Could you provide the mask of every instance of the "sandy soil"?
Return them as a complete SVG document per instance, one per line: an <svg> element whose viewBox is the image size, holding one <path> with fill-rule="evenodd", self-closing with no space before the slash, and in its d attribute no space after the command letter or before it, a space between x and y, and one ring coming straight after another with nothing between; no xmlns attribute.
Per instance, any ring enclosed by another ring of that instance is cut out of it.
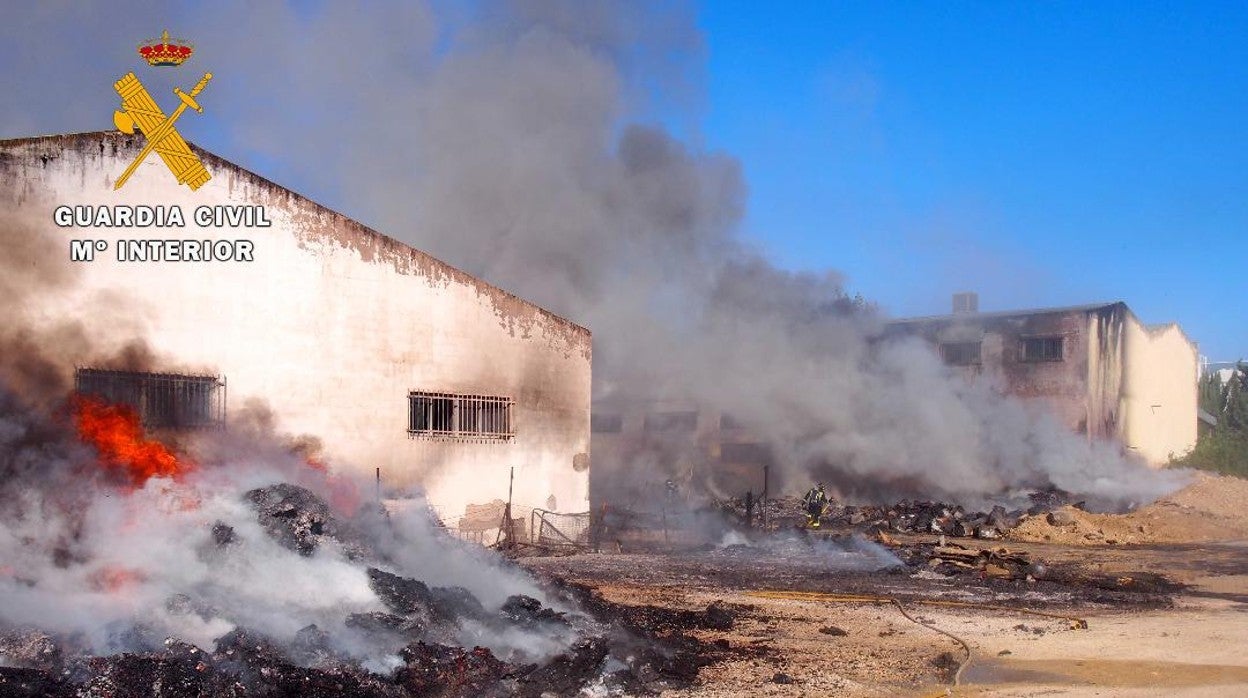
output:
<svg viewBox="0 0 1248 698"><path fill-rule="evenodd" d="M1087 578L1128 580L1154 573L1191 586L1175 594L1157 594L1155 589L1108 592L1081 583L997 582L970 575L942 577L927 570L889 573L819 569L818 560L762 552L756 560L743 553L613 554L528 559L522 563L536 570L585 583L615 603L696 611L717 600L733 605L737 616L731 630L688 630L701 639L726 641L733 651L730 659L702 669L696 687L664 694L675 696L892 696L896 695L1075 696L1110 695L1143 696L1248 695L1248 615L1248 546L1217 544L1094 547L1023 543L1016 546L1060 569L1085 573ZM823 598L766 598L759 592L796 589L820 594L872 593L899 598L917 625L888 603L847 602ZM932 628L955 634L971 646L971 659L956 687L950 681L964 655L961 645ZM996 610L926 605L923 600L958 600L1006 606ZM1080 617L1088 623L1083 630L1060 618L1029 615L1023 609Z"/></svg>
<svg viewBox="0 0 1248 698"><path fill-rule="evenodd" d="M1068 525L1052 526L1045 516L1030 517L1007 535L1010 540L1036 542L1054 542L1073 545L1087 545L1149 543L1170 543L1248 539L1248 480L1234 477L1197 473L1193 483L1181 490L1129 514L1119 515L1095 514L1068 507L1063 509L1074 521Z"/></svg>
<svg viewBox="0 0 1248 698"><path fill-rule="evenodd" d="M1200 474L1186 489L1126 515L1099 515L1067 508L1073 523L1054 527L1041 516L1026 520L1003 542L958 540L970 546L1007 547L1043 564L1037 578L990 579L971 571L945 577L920 562L909 568L870 571L890 554L867 544L846 547L821 535L762 538L749 545L676 553L580 555L523 560L533 570L586 584L617 604L697 611L718 600L735 609L735 624L728 630L685 629L681 631L731 648L727 659L702 669L695 687L666 693L675 696L892 696L896 695L1055 696L1248 696L1248 556L1248 480ZM935 536L891 536L902 558L930 548ZM902 606L844 598L855 593L898 599ZM962 645L936 629L957 636L970 647L970 661L956 673L966 654ZM1060 616L1083 618L1084 628Z"/></svg>
<svg viewBox="0 0 1248 698"><path fill-rule="evenodd" d="M951 640L912 623L891 607L754 599L748 596L720 595L726 601L754 604L742 629L720 634L734 641L768 645L776 653L760 658L744 658L704 670L702 686L668 694L676 696L804 696L820 693L867 696L916 695L1078 696L1103 695L1243 695L1248 689L1248 661L1241 649L1248 640L1248 625L1228 601L1197 602L1176 611L1089 614L1087 629L1072 630L1066 622L995 613L924 608L916 614L920 620L966 639L972 646L972 661L964 671L961 684L954 687L942 681L935 669L945 656L963 657L959 646ZM831 625L847 632L845 636L829 636L818 631ZM712 594L687 595L684 600L697 605ZM794 683L775 684L776 672L786 673Z"/></svg>

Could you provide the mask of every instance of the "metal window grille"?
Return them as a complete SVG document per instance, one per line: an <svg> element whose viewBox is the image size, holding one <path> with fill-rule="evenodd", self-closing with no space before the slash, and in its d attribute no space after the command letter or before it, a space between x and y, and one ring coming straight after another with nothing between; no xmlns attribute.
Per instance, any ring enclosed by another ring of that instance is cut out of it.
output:
<svg viewBox="0 0 1248 698"><path fill-rule="evenodd" d="M941 344L941 352L944 362L949 365L962 366L981 364L982 342L954 342Z"/></svg>
<svg viewBox="0 0 1248 698"><path fill-rule="evenodd" d="M410 435L443 439L500 441L511 440L515 435L513 416L514 400L508 397L419 391L411 391L409 395L409 414L408 431Z"/></svg>
<svg viewBox="0 0 1248 698"><path fill-rule="evenodd" d="M81 394L94 396L113 404L127 404L138 412L142 425L147 428L211 428L224 426L226 416L226 383L224 377L211 375L187 375L78 368L75 372L75 391Z"/></svg>
<svg viewBox="0 0 1248 698"><path fill-rule="evenodd" d="M1039 362L1044 361L1063 361L1063 337L1059 336L1039 337L1023 338L1023 360Z"/></svg>

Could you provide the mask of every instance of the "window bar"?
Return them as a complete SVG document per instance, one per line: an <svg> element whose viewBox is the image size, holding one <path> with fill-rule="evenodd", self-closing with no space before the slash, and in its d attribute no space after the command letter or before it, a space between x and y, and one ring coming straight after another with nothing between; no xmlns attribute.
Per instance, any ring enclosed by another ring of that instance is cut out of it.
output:
<svg viewBox="0 0 1248 698"><path fill-rule="evenodd" d="M516 434L512 431L511 410L515 403L513 398L475 394L460 394L437 392L409 391L409 420L408 431L415 435L423 435L481 442L510 439Z"/></svg>

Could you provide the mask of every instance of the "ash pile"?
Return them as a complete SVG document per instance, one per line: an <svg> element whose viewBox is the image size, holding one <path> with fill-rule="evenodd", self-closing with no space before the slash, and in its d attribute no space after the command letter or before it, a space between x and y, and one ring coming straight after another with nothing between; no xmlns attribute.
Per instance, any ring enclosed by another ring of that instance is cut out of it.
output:
<svg viewBox="0 0 1248 698"><path fill-rule="evenodd" d="M200 561L218 568L250 563L243 552L275 542L293 558L314 559L326 554L348 562L365 575L372 598L354 608L328 609L320 618L289 633L265 632L249 626L246 605L192 585L164 599L162 608L137 610L130 622L108 624L99 634L57 631L25 625L0 628L0 696L416 696L569 695L646 695L689 684L710 655L685 638L660 638L628 624L612 606L578 588L530 580L546 602L525 594L512 594L498 603L488 603L465 587L430 585L400 570L404 565L390 552L408 544L379 506L365 506L344 518L310 490L286 483L251 489L240 497L239 510L251 513L251 525L213 521L193 552ZM188 628L229 630L197 642L163 632L181 623ZM13 572L0 583L31 587L51 583ZM525 575L497 556L489 559L501 574ZM114 580L117 586L99 592L113 597L126 594L125 581ZM485 558L486 551L469 551L450 539L440 543ZM428 564L463 565L449 556ZM272 584L297 586L292 579L272 578ZM168 620L164 625L144 620L153 616ZM268 620L263 627L283 627Z"/></svg>

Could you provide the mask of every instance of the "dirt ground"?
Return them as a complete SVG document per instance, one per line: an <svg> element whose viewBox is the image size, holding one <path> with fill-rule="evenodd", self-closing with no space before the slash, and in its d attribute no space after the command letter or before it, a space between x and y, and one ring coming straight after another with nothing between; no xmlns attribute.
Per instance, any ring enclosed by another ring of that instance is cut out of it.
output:
<svg viewBox="0 0 1248 698"><path fill-rule="evenodd" d="M820 542L806 546L757 540L753 544L667 553L619 553L527 558L521 563L542 574L588 585L610 602L669 611L700 611L717 601L733 611L734 623L727 629L684 628L677 631L730 648L724 659L701 669L695 687L664 693L671 696L946 695L1005 696L1205 696L1248 695L1248 552L1248 531L1235 501L1248 503L1248 482L1203 477L1187 490L1127 516L1089 518L1082 523L1103 531L1101 540L1062 535L1028 535L1040 540L974 541L982 548L1007 547L1042 562L1035 578L993 579L974 573L945 576L919 565L870 571L886 552L860 544L841 554L839 544ZM900 555L935 540L929 536L900 536ZM1125 533L1142 525L1164 542L1134 543ZM1240 540L1206 541L1219 533ZM873 602L851 595L880 597ZM1191 534L1178 543L1180 530Z"/></svg>
<svg viewBox="0 0 1248 698"><path fill-rule="evenodd" d="M1192 484L1176 493L1125 515L1093 514L1070 507L1063 509L1074 521L1068 525L1052 526L1045 516L1031 517L1010 532L1008 537L1013 540L1040 542L1048 541L1076 545L1090 544L1151 543L1187 542L1248 539L1248 480L1234 477L1197 473Z"/></svg>

